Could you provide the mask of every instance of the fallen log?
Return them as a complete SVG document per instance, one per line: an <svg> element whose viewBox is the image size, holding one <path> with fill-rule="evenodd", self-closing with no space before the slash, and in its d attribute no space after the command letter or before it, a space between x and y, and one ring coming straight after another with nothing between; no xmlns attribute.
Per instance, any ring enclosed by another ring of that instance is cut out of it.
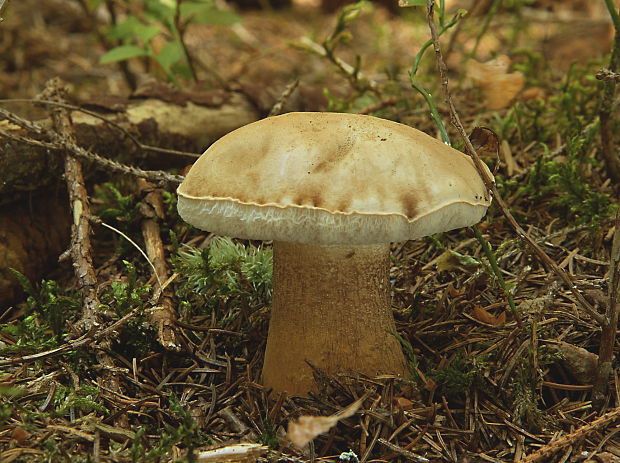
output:
<svg viewBox="0 0 620 463"><path fill-rule="evenodd" d="M102 100L84 105L88 113L76 110L71 111L77 144L99 154L126 164L155 169L182 167L195 161L192 153L198 155L215 140L238 127L257 120L260 116L252 104L241 94L219 90L197 94L174 94L127 100L114 99ZM61 179L63 162L61 156L47 148L23 143L18 137L41 139L40 135L2 121L0 125L0 205L23 199L29 193L58 183ZM43 125L49 125L49 121L39 121Z"/></svg>

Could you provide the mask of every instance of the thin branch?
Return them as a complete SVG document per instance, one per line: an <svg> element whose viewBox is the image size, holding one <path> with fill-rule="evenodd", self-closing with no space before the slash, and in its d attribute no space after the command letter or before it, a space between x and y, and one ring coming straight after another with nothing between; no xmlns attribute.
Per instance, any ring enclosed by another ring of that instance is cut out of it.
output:
<svg viewBox="0 0 620 463"><path fill-rule="evenodd" d="M268 115L268 117L276 116L281 113L284 106L292 94L299 84L299 80L295 78L291 83L287 85L275 104L273 106Z"/></svg>
<svg viewBox="0 0 620 463"><path fill-rule="evenodd" d="M605 161L605 165L607 173L614 183L620 183L620 154L614 142L613 115L614 113L616 86L617 78L603 78L603 88L599 105L600 132L602 145L601 154ZM617 75L620 67L620 15L616 9L613 0L605 0L605 2L614 26L614 40L612 46L611 55L606 75Z"/></svg>
<svg viewBox="0 0 620 463"><path fill-rule="evenodd" d="M602 69L594 76L599 80L612 80L616 82L620 82L620 73L614 72L608 69Z"/></svg>
<svg viewBox="0 0 620 463"><path fill-rule="evenodd" d="M611 411L595 420L576 429L576 430L557 439L540 448L535 452L520 460L520 463L542 463L550 461L554 454L564 449L569 446L574 445L578 443L588 436L602 429L620 419L620 406Z"/></svg>
<svg viewBox="0 0 620 463"><path fill-rule="evenodd" d="M610 258L610 263L608 287L609 296L606 308L606 317L610 322L602 327L596 377L594 381L593 398L597 405L602 405L607 391L609 378L612 371L612 364L614 357L614 349L617 335L618 313L620 308L618 304L620 288L620 208L616 212L615 227Z"/></svg>
<svg viewBox="0 0 620 463"><path fill-rule="evenodd" d="M100 325L100 316L98 310L100 304L97 293L97 280L93 264L91 238L91 226L88 219L90 215L90 206L81 164L72 151L68 149L65 154L65 176L73 220L71 231L70 253L73 263L75 276L79 283L82 305L82 311L79 327L86 332ZM65 146L75 143L72 124L68 113L65 109L57 107L52 110L53 125L57 133L55 135L56 141ZM44 95L51 99L61 101L65 98L66 90L59 79L52 79L46 83Z"/></svg>
<svg viewBox="0 0 620 463"><path fill-rule="evenodd" d="M87 150L79 146L72 140L62 136L52 130L47 129L37 123L26 120L0 107L0 116L12 123L36 134L44 136L50 141L47 142L17 135L11 134L5 131L0 131L1 135L26 143L39 147L43 146L52 149L63 149L71 152L74 156L91 161L103 168L114 171L153 181L175 184L180 184L183 180L183 176L173 175L163 171L146 171L136 167L123 164Z"/></svg>
<svg viewBox="0 0 620 463"><path fill-rule="evenodd" d="M151 323L157 330L159 343L168 350L179 351L180 347L176 331L176 322L177 316L174 303L172 290L164 287L162 280L168 280L170 271L169 266L166 260L164 247L161 237L160 221L164 220L165 212L161 189L157 189L154 185L142 179L137 179L138 192L145 196L141 202L140 211L143 217L141 221L142 233L149 262L152 266L154 275L158 283L156 294L160 294L156 300L157 304L147 312Z"/></svg>
<svg viewBox="0 0 620 463"><path fill-rule="evenodd" d="M437 29L434 19L434 0L429 0L427 6L427 17L436 56L436 62L439 70L445 101L449 108L451 122L457 130L465 145L466 151L471 157L483 181L494 198L503 214L518 236L528 243L534 252L568 287L581 307L595 320L602 326L608 323L607 317L597 312L575 285L568 274L557 265L549 256L525 231L510 212L499 192L492 177L484 168L480 158L468 137L458 115L451 96L448 83L448 70L442 55Z"/></svg>
<svg viewBox="0 0 620 463"><path fill-rule="evenodd" d="M93 330L74 340L68 342L58 347L33 354L0 360L0 367L28 363L63 354L70 351L78 349L87 345L93 344L100 340L105 339L117 332L120 327L144 309L141 305L132 310L115 322L103 329Z"/></svg>
<svg viewBox="0 0 620 463"><path fill-rule="evenodd" d="M79 106L69 104L65 103L46 100L20 99L0 99L0 103L34 103L55 106L81 112L102 121L118 130L138 147L143 150L190 157L195 158L201 157L199 154L190 152L158 147L141 143L137 138L119 124L94 111L88 110Z"/></svg>

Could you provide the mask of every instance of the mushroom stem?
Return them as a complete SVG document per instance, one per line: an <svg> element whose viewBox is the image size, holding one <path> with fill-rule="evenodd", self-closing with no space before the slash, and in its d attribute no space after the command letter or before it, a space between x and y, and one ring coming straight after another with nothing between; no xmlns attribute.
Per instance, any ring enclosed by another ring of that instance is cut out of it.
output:
<svg viewBox="0 0 620 463"><path fill-rule="evenodd" d="M292 394L303 394L317 389L309 363L328 374L347 372L358 372L371 376L382 374L407 375L406 363L399 343L390 332L395 332L395 324L390 302L389 267L389 244L349 246L336 245L330 246L274 242L273 303L263 371L263 379L265 386Z"/></svg>

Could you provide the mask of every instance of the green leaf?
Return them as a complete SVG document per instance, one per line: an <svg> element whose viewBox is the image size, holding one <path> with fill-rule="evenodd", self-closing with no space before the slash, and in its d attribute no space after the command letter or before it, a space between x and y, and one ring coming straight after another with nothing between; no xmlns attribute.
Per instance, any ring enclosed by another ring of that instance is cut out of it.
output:
<svg viewBox="0 0 620 463"><path fill-rule="evenodd" d="M184 54L183 50L181 46L178 42L169 42L164 45L161 50L155 57L155 59L160 66L165 70L169 70L173 65L184 58Z"/></svg>
<svg viewBox="0 0 620 463"><path fill-rule="evenodd" d="M160 33L160 29L158 26L141 24L134 29L134 33L135 37L140 38L143 42L147 42Z"/></svg>
<svg viewBox="0 0 620 463"><path fill-rule="evenodd" d="M411 7L424 6L428 5L426 0L398 0L398 3L400 7Z"/></svg>
<svg viewBox="0 0 620 463"><path fill-rule="evenodd" d="M125 20L110 28L108 35L109 38L118 40L131 41L135 41L139 39L146 43L161 32L161 26L145 24L137 18L133 16L129 16Z"/></svg>
<svg viewBox="0 0 620 463"><path fill-rule="evenodd" d="M220 10L215 7L212 2L203 2L196 1L192 2L186 2L181 5L181 16L185 19L189 18L193 22L202 24L219 25L230 25L236 23L241 22L242 18L232 12Z"/></svg>
<svg viewBox="0 0 620 463"><path fill-rule="evenodd" d="M125 60L136 57L144 56L148 56L149 54L147 51L139 47L132 45L125 45L114 48L103 55L100 59L100 63L105 64Z"/></svg>
<svg viewBox="0 0 620 463"><path fill-rule="evenodd" d="M128 16L125 20L109 28L106 35L111 39L116 40L123 40L134 37L134 28L141 24L137 17L132 16Z"/></svg>

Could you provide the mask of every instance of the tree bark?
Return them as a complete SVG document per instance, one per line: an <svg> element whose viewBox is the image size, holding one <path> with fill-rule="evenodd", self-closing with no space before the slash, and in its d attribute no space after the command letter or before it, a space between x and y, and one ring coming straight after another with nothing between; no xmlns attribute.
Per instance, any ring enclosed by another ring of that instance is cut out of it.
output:
<svg viewBox="0 0 620 463"><path fill-rule="evenodd" d="M195 103L186 99L177 101L154 98L97 103L86 107L122 128L125 132L102 120L91 115L76 111L70 112L77 144L92 151L127 164L157 169L184 166L193 162L195 157L146 150L139 146L124 132L129 133L142 144L199 154L211 143L232 130L256 120L261 116L242 94L224 93L213 99L209 105ZM48 149L27 145L18 140L10 138L11 134L38 139L42 138L13 125L0 127L7 136L0 136L0 205L23 199L30 192L54 185L60 181L63 167L63 156L59 153L50 153ZM49 125L49 121L39 121L45 125Z"/></svg>

